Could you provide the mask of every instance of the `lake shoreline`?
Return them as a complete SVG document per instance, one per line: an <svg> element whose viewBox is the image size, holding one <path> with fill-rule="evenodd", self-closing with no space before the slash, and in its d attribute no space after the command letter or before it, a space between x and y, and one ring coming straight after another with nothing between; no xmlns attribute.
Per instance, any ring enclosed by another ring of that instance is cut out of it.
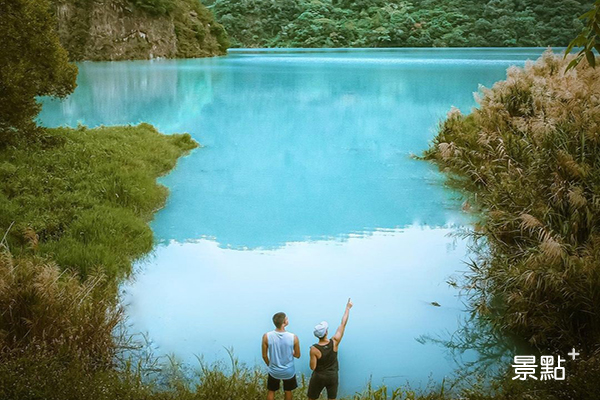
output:
<svg viewBox="0 0 600 400"><path fill-rule="evenodd" d="M144 199L137 184L141 181L154 187L156 178L172 169L179 157L196 146L189 135L161 135L148 124L137 127L88 129L84 127L74 130L64 128L50 129L40 145L59 148L64 145L62 134L70 141L78 134L99 138L95 133L113 132L111 142L94 141L88 146L82 146L75 152L64 153L74 158L55 159L58 164L51 162L52 156L45 155L36 160L42 162L44 172L54 171L50 177L59 177L61 171L70 170L88 174L89 157L113 161L113 166L127 175L124 180L101 182L95 193L80 182L57 179L56 184L66 184L68 188L84 188L85 195L105 199L109 204L144 209L133 231L130 226L114 224L114 220L104 221L108 226L88 236L89 229L95 230L100 226L102 213L74 220L79 224L73 237L67 237L74 246L80 246L81 251L70 254L67 247L45 243L53 236L40 229L25 230L28 220L12 233L9 242L20 258L30 252L39 255L47 253L72 269L78 268L82 277L94 277L97 272L93 267L99 264L110 264L116 267L107 273L113 283L126 272L129 261L149 252L148 223L152 215L164 203L166 192L160 189L155 194L153 202L140 204ZM144 371L124 367L89 365L63 363L51 353L38 354L25 352L15 358L8 358L0 373L0 379L5 379L3 388L12 387L13 392L1 392L7 398L29 398L21 390L30 389L31 376L36 376L40 384L49 385L38 390L50 390L54 394L62 393L61 398L100 399L126 396L131 399L145 398L158 399L191 399L218 398L235 394L236 398L252 400L262 398L264 394L264 374L253 367L245 367L233 361L233 369L221 362L205 366L197 380L190 380L180 365L171 370L165 367L158 372L157 380L143 380L139 374ZM408 389L404 386L389 388L382 386L374 389L370 386L352 399L373 399L392 392L413 398L434 399L453 398L452 390L445 387L443 379L441 384L418 390ZM497 392L490 392L489 387L468 387L460 392L470 398L489 399L517 398L528 391L517 383L513 383L508 376L506 381L497 382L501 389ZM114 258L114 254L94 250L95 241L106 242L112 249L116 246L126 252L133 251L121 235L115 234L115 229L122 229L126 237L139 234L145 247L128 257ZM124 137L116 133L121 129L138 136L129 149L139 147L137 155L147 163L154 164L152 177L141 177L135 173L141 167L136 157L129 159L122 157L127 151L118 140ZM2 173L9 177L19 171L10 160L2 164ZM155 151L169 151L168 162L162 163ZM9 258L2 260L5 265L11 265L14 261ZM148 145L145 139L154 137L153 145ZM76 190L73 194L76 201L81 201ZM89 259L90 254L106 258ZM43 375L54 370L57 376ZM29 205L20 211L31 212ZM69 388L68 381L78 383ZM54 384L66 387L60 391ZM163 179L176 179L172 174ZM168 213L169 209L162 209L161 214ZM206 146L209 152L214 142ZM18 375L13 371L27 371ZM110 158L116 154L120 156L115 159ZM167 379L162 373L170 374ZM26 165L36 165L27 161ZM47 222L43 217L39 222ZM41 201L39 206L47 204ZM36 197L43 201L43 196ZM189 158L181 160L189 162Z"/></svg>

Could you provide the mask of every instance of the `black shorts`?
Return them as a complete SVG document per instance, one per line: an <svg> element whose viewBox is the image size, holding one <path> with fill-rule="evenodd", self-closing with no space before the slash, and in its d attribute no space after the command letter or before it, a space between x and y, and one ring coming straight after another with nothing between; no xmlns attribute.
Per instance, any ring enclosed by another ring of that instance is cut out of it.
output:
<svg viewBox="0 0 600 400"><path fill-rule="evenodd" d="M298 387L297 380L295 375L289 379L279 379L272 377L269 373L267 384L267 389L270 391L278 391L280 386L280 381L283 381L283 391L290 391L295 389Z"/></svg>
<svg viewBox="0 0 600 400"><path fill-rule="evenodd" d="M310 380L308 390L308 399L318 399L323 389L326 388L327 392L327 399L333 399L337 398L338 386L338 374L336 373L321 374L317 373L313 373Z"/></svg>

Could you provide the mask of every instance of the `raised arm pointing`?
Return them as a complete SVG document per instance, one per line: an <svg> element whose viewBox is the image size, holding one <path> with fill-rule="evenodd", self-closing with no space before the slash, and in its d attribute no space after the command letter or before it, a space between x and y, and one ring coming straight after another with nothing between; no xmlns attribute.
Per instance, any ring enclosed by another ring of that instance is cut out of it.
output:
<svg viewBox="0 0 600 400"><path fill-rule="evenodd" d="M345 330L346 325L348 321L349 313L349 312L353 305L350 298L349 297L346 307L345 311L343 315L341 323L332 339L336 342L336 345L340 343L343 337Z"/></svg>

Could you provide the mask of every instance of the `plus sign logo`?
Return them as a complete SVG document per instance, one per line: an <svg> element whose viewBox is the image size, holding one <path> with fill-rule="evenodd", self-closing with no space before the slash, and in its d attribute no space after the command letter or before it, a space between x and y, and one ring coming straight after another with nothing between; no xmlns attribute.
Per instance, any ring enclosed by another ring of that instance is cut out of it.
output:
<svg viewBox="0 0 600 400"><path fill-rule="evenodd" d="M574 360L575 360L576 356L578 356L581 354L577 352L576 352L575 348L572 348L572 351L570 353L566 353L573 358L571 359Z"/></svg>

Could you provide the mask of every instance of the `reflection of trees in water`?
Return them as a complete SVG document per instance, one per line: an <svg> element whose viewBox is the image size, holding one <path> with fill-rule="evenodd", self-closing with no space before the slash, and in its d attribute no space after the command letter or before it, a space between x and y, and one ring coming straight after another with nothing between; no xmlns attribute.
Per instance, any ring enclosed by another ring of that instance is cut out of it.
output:
<svg viewBox="0 0 600 400"><path fill-rule="evenodd" d="M171 187L186 187L195 194L182 196L174 190L170 201L177 207L168 207L158 215L154 227L158 238L183 241L204 236L216 237L219 242L235 246L275 248L286 242L313 238L334 237L381 228L403 227L417 223L438 226L459 220L452 195L433 182L437 177L431 165L409 159L408 154L425 148L437 119L446 113L449 103L467 107L473 103L471 91L460 90L453 80L457 73L475 90L478 82L473 72L452 71L437 65L434 73L420 71L413 66L397 68L377 65L361 65L360 58L352 65L313 61L315 57L297 57L277 63L269 57L255 56L242 63L245 57L226 59L215 71L220 77L211 102L197 114L190 113L185 128L207 148L183 161L176 172L164 181ZM426 77L432 77L422 89L416 88ZM504 73L500 68L495 74L501 77Z"/></svg>
<svg viewBox="0 0 600 400"><path fill-rule="evenodd" d="M80 120L89 125L134 123L147 120L163 132L188 131L206 148L181 161L179 168L164 181L173 190L169 200L173 205L157 215L154 226L157 238L180 240L209 236L238 247L276 247L288 241L330 237L380 228L395 228L413 225L443 226L460 220L453 194L442 189L433 165L409 159L409 152L417 153L426 148L437 121L454 105L466 110L474 104L472 93L479 83L488 84L505 76L505 64L478 64L477 59L490 57L488 51L411 51L401 56L422 61L405 63L396 52L307 54L301 52L283 55L257 53L210 60L193 60L83 64L79 89L64 103L50 103L41 117L48 125L67 123L74 125ZM522 56L501 52L502 59Z"/></svg>
<svg viewBox="0 0 600 400"><path fill-rule="evenodd" d="M501 381L511 367L514 355L523 354L538 354L538 352L521 339L502 330L499 326L495 325L493 316L479 306L482 294L481 282L477 282L479 275L477 271L479 263L486 255L488 250L484 236L472 228L458 227L452 235L469 241L469 260L465 262L468 268L462 275L450 278L447 283L457 289L466 309L465 317L460 321L457 331L434 335L422 335L416 339L419 343L424 344L428 343L444 347L457 366L452 377L448 382L451 387L464 388L479 385L487 385L495 381Z"/></svg>
<svg viewBox="0 0 600 400"><path fill-rule="evenodd" d="M51 126L67 124L73 126L80 121L89 126L140 123L145 122L154 124L167 133L171 133L176 130L179 122L201 111L203 107L212 100L212 73L205 69L185 68L185 62L161 61L143 62L95 63L83 63L79 69L78 87L73 95L61 102L45 100L41 118L45 125Z"/></svg>
<svg viewBox="0 0 600 400"><path fill-rule="evenodd" d="M503 335L485 320L475 315L474 315L459 322L459 327L455 332L436 335L423 335L416 339L421 344L431 343L446 348L450 356L457 367L451 378L447 380L451 387L465 387L477 384L483 381L487 383L500 378L512 364L512 357L516 354L523 354L522 349L513 338Z"/></svg>

